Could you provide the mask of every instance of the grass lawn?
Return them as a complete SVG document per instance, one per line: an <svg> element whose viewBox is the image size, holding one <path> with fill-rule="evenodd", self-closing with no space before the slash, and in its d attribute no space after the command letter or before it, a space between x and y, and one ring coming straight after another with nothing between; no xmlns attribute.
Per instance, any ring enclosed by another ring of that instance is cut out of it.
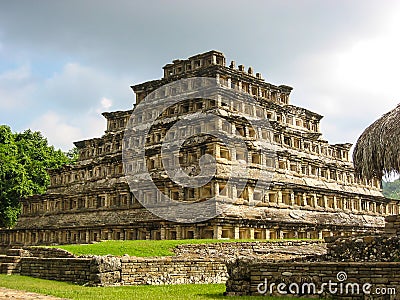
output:
<svg viewBox="0 0 400 300"><path fill-rule="evenodd" d="M55 246L51 247L64 249L76 255L107 255L122 256L125 254L132 256L144 257L165 256L169 256L174 255L173 250L174 247L181 244L202 244L215 243L238 242L255 242L255 240L224 240L202 239L195 240L194 238L189 240L136 240L114 241L110 240L92 244L78 244ZM288 240L256 240L262 242L279 242L286 241Z"/></svg>
<svg viewBox="0 0 400 300"><path fill-rule="evenodd" d="M199 300L223 299L232 300L278 299L294 299L279 297L279 298L260 296L233 297L223 296L225 289L225 285L221 284L193 285L175 285L153 286L144 285L138 286L106 287L85 287L69 283L40 279L29 277L14 275L0 275L0 286L8 288L22 290L71 299L82 299L109 300L113 299L124 300L150 300L174 300L178 299Z"/></svg>

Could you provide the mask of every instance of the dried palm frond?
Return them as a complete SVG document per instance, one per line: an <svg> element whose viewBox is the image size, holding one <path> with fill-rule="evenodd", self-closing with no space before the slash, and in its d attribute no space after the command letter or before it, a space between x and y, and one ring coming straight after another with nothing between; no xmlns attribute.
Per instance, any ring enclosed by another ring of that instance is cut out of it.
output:
<svg viewBox="0 0 400 300"><path fill-rule="evenodd" d="M359 138L355 146L353 154L353 160L356 173L360 176L369 179L374 177L381 178L384 174L395 173L400 174L400 104L398 104L396 108L385 114L366 129Z"/></svg>

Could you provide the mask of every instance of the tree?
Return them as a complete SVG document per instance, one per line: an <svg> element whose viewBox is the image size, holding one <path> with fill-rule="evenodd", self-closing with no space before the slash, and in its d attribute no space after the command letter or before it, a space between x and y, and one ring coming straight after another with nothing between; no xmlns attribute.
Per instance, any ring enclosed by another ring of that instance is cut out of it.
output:
<svg viewBox="0 0 400 300"><path fill-rule="evenodd" d="M396 181L390 182L383 181L382 184L383 192L384 196L393 199L400 199L400 179L397 179Z"/></svg>
<svg viewBox="0 0 400 300"><path fill-rule="evenodd" d="M0 227L12 227L15 223L18 217L20 210L20 199L35 194L41 194L45 192L49 184L50 180L47 170L61 167L76 160L76 150L72 150L70 155L65 154L60 150L55 150L53 146L49 146L46 138L43 137L40 132L34 132L27 130L21 133L12 133L11 128L5 125L0 125Z"/></svg>

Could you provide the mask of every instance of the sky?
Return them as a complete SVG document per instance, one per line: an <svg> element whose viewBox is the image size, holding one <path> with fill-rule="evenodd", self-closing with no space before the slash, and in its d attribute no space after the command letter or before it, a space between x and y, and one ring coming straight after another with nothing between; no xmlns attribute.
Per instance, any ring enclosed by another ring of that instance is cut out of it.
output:
<svg viewBox="0 0 400 300"><path fill-rule="evenodd" d="M291 103L323 115L321 125L322 137L332 143L354 143L367 126L400 103L399 81L400 63L400 1L343 0L327 1L318 0L188 1L168 0L64 1L14 1L0 0L0 124L6 124L18 132L29 128L42 133L52 145L65 151L72 149L74 141L102 136L106 123L100 112L131 109L135 100L131 85L162 77L162 67L175 59L182 59L214 49L225 53L228 63L234 59L237 65L253 66L255 72L262 73L267 82L292 86Z"/></svg>

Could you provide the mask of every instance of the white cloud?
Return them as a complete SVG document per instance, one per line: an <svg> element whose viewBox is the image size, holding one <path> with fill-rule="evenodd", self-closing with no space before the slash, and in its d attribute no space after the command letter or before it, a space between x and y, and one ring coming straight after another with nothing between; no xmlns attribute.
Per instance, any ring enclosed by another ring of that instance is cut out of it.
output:
<svg viewBox="0 0 400 300"><path fill-rule="evenodd" d="M302 61L299 68L303 73L303 78L299 77L295 91L297 105L306 107L325 116L322 122L321 127L325 138L334 143L345 142L355 143L357 139L366 127L383 114L392 109L400 102L400 95L398 91L398 85L400 65L400 10L398 6L393 9L382 24L381 28L369 36L356 37L347 46L311 55L306 60Z"/></svg>
<svg viewBox="0 0 400 300"><path fill-rule="evenodd" d="M105 111L108 111L113 105L113 101L105 97L103 97L97 105L96 107L92 107L90 110L91 112L95 112L96 114L100 114Z"/></svg>
<svg viewBox="0 0 400 300"><path fill-rule="evenodd" d="M73 142L77 141L101 136L104 132L106 125L106 121L101 113L110 109L111 107L118 106L122 109L129 109L133 100L132 93L129 89L129 79L116 77L104 73L89 67L81 65L77 63L66 63L60 72L55 73L50 77L38 83L39 89L34 95L24 95L30 99L37 99L37 106L30 114L40 113L34 117L32 121L26 125L34 130L40 130L48 139L50 144L62 149L67 150L73 147ZM119 99L119 101L115 101L111 99ZM46 110L45 114L41 113Z"/></svg>
<svg viewBox="0 0 400 300"><path fill-rule="evenodd" d="M130 109L133 102L132 93L129 88L130 79L111 75L77 63L66 63L59 72L55 72L50 78L41 78L37 77L34 81L31 68L26 65L0 73L0 122L11 125L13 129L19 131L28 128L41 131L48 139L49 143L65 150L71 149L74 141L101 136L104 132L106 122L101 113L108 110L112 107L119 109Z"/></svg>
<svg viewBox="0 0 400 300"><path fill-rule="evenodd" d="M50 145L55 145L56 148L60 148L65 151L69 150L73 147L72 142L73 141L80 139L82 135L82 131L77 127L69 124L68 119L66 116L59 115L57 112L49 111L44 114L40 116L32 122L29 126L29 128L35 131L40 131L48 140Z"/></svg>
<svg viewBox="0 0 400 300"><path fill-rule="evenodd" d="M61 149L66 152L73 147L73 142L103 136L106 125L106 122L102 115L92 112L87 112L73 118L71 115L63 115L54 111L48 111L32 121L27 127L35 131L40 131L48 140L49 144Z"/></svg>
<svg viewBox="0 0 400 300"><path fill-rule="evenodd" d="M102 108L107 109L111 108L112 104L113 104L112 100L108 99L104 97L101 100L101 102Z"/></svg>
<svg viewBox="0 0 400 300"><path fill-rule="evenodd" d="M13 69L4 71L3 73L0 73L0 109L3 111L9 111L16 108L19 108L24 105L28 105L30 101L28 99L29 95L33 93L36 89L36 85L32 77L31 70L28 65L23 65Z"/></svg>
<svg viewBox="0 0 400 300"><path fill-rule="evenodd" d="M117 105L121 105L129 101L133 101L132 93L129 89L130 79L105 73L106 72L74 62L75 63L66 63L63 67L61 71L56 73L51 77L45 80L43 84L42 91L38 96L49 101L49 105L56 105L59 109L63 109L67 111L79 113L88 111L91 109L108 109L112 106Z"/></svg>
<svg viewBox="0 0 400 300"><path fill-rule="evenodd" d="M16 69L8 70L0 74L0 81L13 81L17 80L18 81L27 79L31 77L31 71L29 66L27 65L23 65Z"/></svg>

